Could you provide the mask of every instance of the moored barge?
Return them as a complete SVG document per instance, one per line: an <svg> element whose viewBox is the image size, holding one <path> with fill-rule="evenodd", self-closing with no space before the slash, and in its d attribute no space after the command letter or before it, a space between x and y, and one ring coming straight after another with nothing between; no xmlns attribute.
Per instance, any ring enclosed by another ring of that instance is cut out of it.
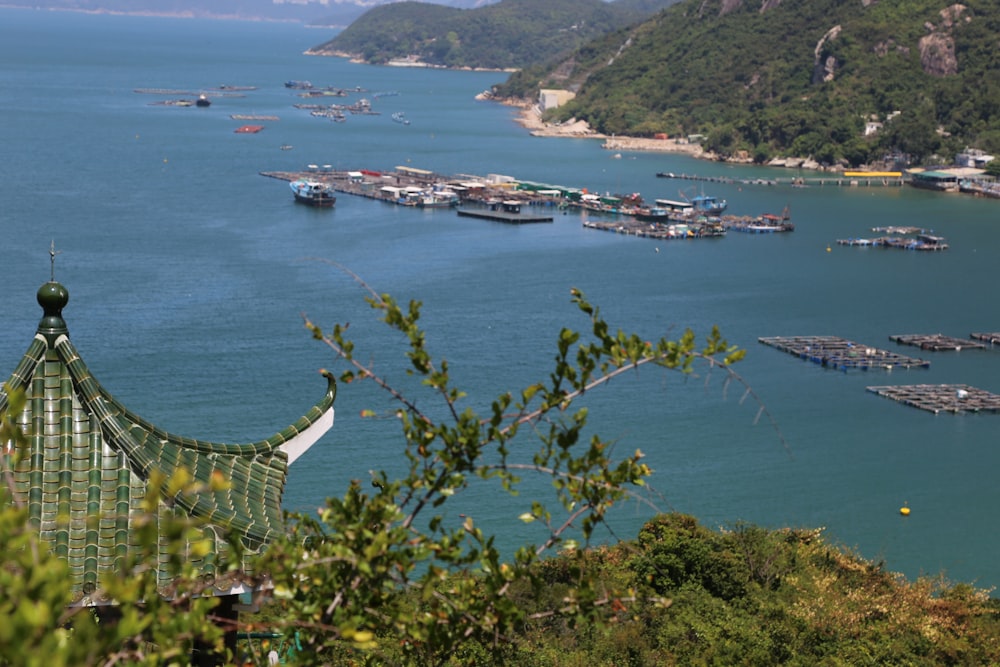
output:
<svg viewBox="0 0 1000 667"><path fill-rule="evenodd" d="M522 212L521 201L511 200L496 202L490 202L484 207L461 207L457 209L457 215L464 217L471 217L512 224L553 222L555 216Z"/></svg>

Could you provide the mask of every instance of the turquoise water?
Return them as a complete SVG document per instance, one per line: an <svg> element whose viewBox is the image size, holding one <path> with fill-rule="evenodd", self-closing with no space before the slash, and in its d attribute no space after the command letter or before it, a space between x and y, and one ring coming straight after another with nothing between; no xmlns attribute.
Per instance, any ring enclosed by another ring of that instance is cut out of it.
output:
<svg viewBox="0 0 1000 667"><path fill-rule="evenodd" d="M691 184L654 177L663 171L737 177L788 176L786 172L694 161L680 156L626 153L616 160L594 140L533 138L515 124L510 109L473 99L503 75L372 67L301 55L330 34L293 25L161 19L0 10L0 91L5 106L0 131L0 258L5 280L0 368L12 369L28 345L40 316L34 292L50 276L48 245L57 243L56 276L72 294L65 316L76 345L99 380L135 411L180 434L231 441L264 438L295 419L324 392L316 370L333 364L332 355L303 331L303 312L326 327L343 321L379 371L405 386L402 342L376 325L355 282L328 263L344 264L378 291L422 301L431 350L448 358L455 378L481 410L496 393L542 378L560 326L586 327L569 302L569 289L579 287L614 324L652 338L692 326L701 336L717 323L730 341L750 350L738 369L778 425L778 430L717 373L687 380L646 370L592 397L593 424L625 453L642 448L654 470L657 506L691 513L713 528L737 521L827 528L827 537L908 576L939 573L988 587L1000 584L998 505L998 415L932 415L874 396L864 387L884 384L963 383L1000 393L1000 350L925 353L931 369L846 373L826 370L759 344L760 336L835 335L921 357L919 351L889 342L889 334L1000 331L996 286L1000 203L903 189L814 187L801 189L708 184L706 192L728 199L733 213L778 212L788 205L798 228L793 234L682 242L648 241L584 229L579 215L558 216L553 225L507 226L460 219L449 211L410 211L343 195L332 212L295 206L285 183L260 176L261 171L299 169L308 164L381 170L405 165L453 174L501 174L607 192L671 198ZM400 439L392 420L361 420L360 410L383 405L369 386L341 387L335 428L293 468L286 506L310 510L371 469L398 466ZM301 100L281 84L289 78L366 91L382 114L332 124L291 107ZM515 520L541 481L510 503L494 487L474 487L454 504L508 545L541 538ZM836 238L870 235L870 227L891 224L932 228L952 245L943 254L839 247ZM202 89L224 84L258 87L240 97L216 97L208 110L152 105L169 97L135 93L138 88ZM621 508L613 519L616 536L631 537L650 511L636 504ZM279 115L258 135L235 135L233 114ZM405 126L389 120L398 110L412 122ZM905 502L914 510L907 519L897 513Z"/></svg>

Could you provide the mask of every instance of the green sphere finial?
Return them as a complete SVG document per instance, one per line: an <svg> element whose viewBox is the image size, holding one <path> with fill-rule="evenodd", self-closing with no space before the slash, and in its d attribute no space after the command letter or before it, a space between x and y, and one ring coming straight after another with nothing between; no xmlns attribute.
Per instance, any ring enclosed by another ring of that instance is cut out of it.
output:
<svg viewBox="0 0 1000 667"><path fill-rule="evenodd" d="M62 310L68 302L69 294L65 287L56 281L49 281L41 286L37 293L37 301L43 309L44 314L39 326L38 332L46 335L67 333L67 328L62 316Z"/></svg>

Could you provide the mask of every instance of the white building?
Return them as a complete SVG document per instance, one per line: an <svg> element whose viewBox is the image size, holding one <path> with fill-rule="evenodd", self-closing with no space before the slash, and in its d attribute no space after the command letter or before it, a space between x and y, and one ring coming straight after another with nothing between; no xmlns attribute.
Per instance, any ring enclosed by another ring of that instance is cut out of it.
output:
<svg viewBox="0 0 1000 667"><path fill-rule="evenodd" d="M549 109L556 108L575 98L575 93L567 90L555 89L542 89L539 93L539 98L538 102L539 108L543 112Z"/></svg>

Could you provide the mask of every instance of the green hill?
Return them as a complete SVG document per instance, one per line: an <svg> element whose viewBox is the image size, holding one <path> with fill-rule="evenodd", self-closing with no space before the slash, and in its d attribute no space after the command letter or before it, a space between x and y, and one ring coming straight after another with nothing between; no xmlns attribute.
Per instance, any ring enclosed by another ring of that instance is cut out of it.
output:
<svg viewBox="0 0 1000 667"><path fill-rule="evenodd" d="M577 92L576 99L554 112L555 119L581 118L600 132L635 136L704 134L706 147L724 156L742 155L761 162L775 155L811 156L822 162L858 165L892 155L915 162L953 154L969 145L1000 153L1000 0L977 0L964 4L948 4L939 0L865 0L847 3L830 0L765 0L762 4L731 0L683 0L640 25L592 41L558 63L522 70L496 89L497 95L533 98L540 87L568 88Z"/></svg>
<svg viewBox="0 0 1000 667"><path fill-rule="evenodd" d="M825 543L821 530L792 529L770 530L742 523L720 531L711 531L686 514L666 514L647 522L636 539L610 546L565 553L537 564L533 586L521 581L510 594L527 619L488 645L467 641L446 665L561 667L584 665L745 665L749 666L864 665L996 665L1000 659L1000 607L987 591L933 577L910 582L843 549ZM581 615L575 621L549 612L572 602L583 572L596 577L606 598L596 601L597 618ZM387 664L404 664L391 635L378 643ZM423 601L412 595L413 609L420 609ZM441 586L445 591L455 585L454 579Z"/></svg>
<svg viewBox="0 0 1000 667"><path fill-rule="evenodd" d="M569 52L596 37L638 22L675 0L621 0L611 3L595 0L503 0L498 3L474 9L458 9L420 2L402 2L379 6L371 9L331 40L308 51L315 55L349 55L370 63L383 64L394 59L413 58L426 65L457 68L513 69L548 60L560 54Z"/></svg>

